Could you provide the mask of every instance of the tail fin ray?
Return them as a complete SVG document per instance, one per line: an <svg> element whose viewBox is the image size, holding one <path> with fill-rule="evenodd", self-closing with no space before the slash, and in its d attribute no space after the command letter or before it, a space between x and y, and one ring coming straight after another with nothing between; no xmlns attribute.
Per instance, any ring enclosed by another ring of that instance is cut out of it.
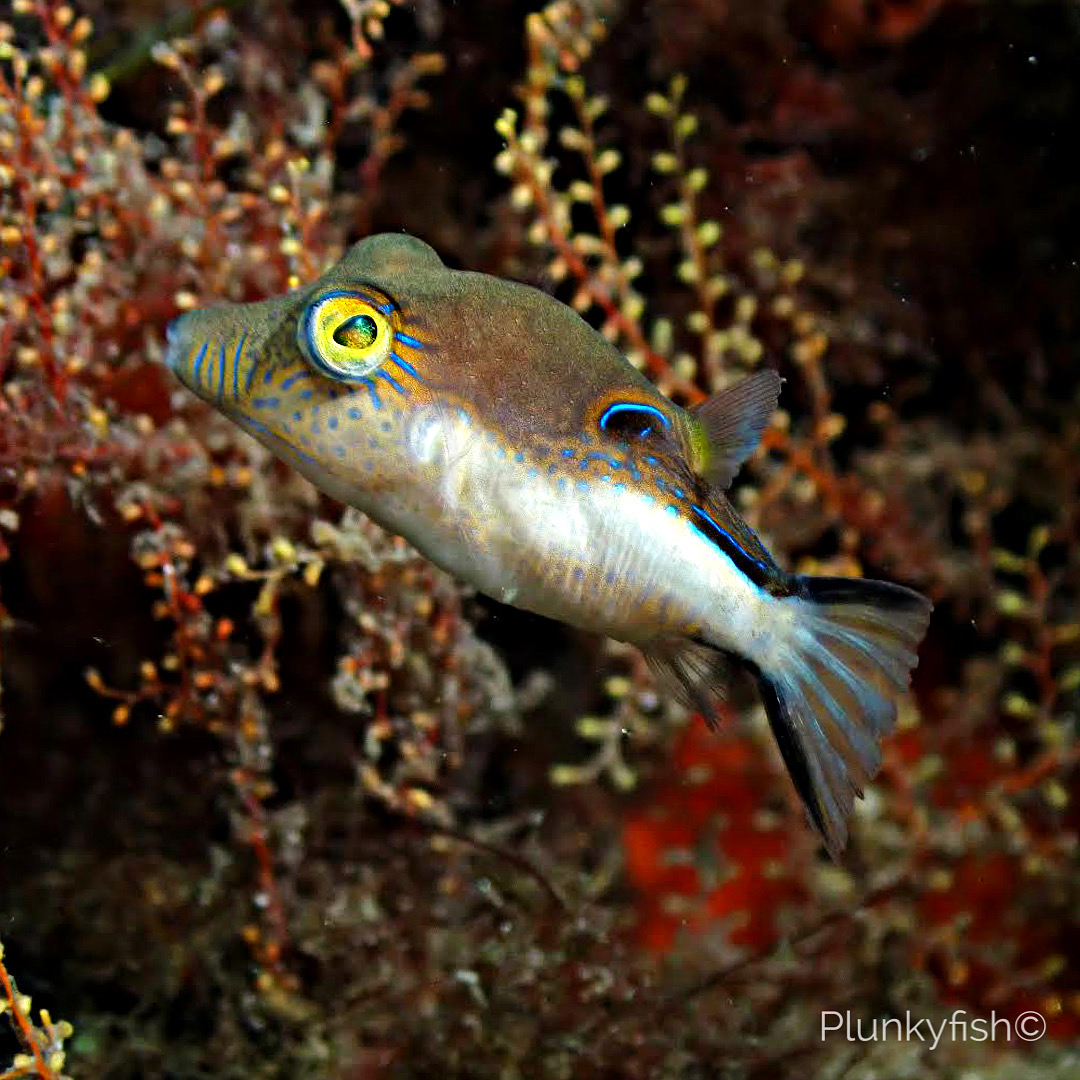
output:
<svg viewBox="0 0 1080 1080"><path fill-rule="evenodd" d="M892 729L897 714L893 694L905 690L917 660L916 649L926 629L930 611L929 600L909 589L884 582L806 577L796 579L796 594L779 602L797 607L767 669L755 669L769 722L795 786L830 854L836 857L846 844L849 817L854 801L881 766L880 739Z"/></svg>

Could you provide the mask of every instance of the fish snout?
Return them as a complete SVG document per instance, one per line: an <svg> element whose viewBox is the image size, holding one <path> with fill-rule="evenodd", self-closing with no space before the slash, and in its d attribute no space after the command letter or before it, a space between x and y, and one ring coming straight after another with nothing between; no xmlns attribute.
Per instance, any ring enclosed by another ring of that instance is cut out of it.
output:
<svg viewBox="0 0 1080 1080"><path fill-rule="evenodd" d="M182 313L171 321L166 330L166 339L167 343L164 360L166 365L174 374L178 374L177 366L182 354L182 344L184 340L183 327L184 321L188 318L187 313Z"/></svg>
<svg viewBox="0 0 1080 1080"><path fill-rule="evenodd" d="M164 358L165 365L186 387L205 400L221 408L238 401L242 388L246 388L255 362L250 339L240 313L227 306L222 307L197 309L179 315L169 325L166 331L167 345Z"/></svg>

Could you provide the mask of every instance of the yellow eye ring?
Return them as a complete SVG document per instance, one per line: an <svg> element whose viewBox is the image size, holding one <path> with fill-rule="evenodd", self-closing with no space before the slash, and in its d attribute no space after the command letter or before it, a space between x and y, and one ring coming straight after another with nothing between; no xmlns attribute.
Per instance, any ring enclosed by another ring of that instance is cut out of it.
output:
<svg viewBox="0 0 1080 1080"><path fill-rule="evenodd" d="M363 293L343 290L325 294L307 306L299 319L297 331L298 344L311 363L324 374L341 381L362 379L384 363L390 355L393 342L393 330L389 316L389 305Z"/></svg>

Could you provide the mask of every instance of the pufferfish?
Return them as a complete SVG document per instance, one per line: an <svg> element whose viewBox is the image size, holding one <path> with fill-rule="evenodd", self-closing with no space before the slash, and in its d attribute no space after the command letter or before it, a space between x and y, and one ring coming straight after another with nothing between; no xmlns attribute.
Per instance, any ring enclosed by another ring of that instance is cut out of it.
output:
<svg viewBox="0 0 1080 1080"><path fill-rule="evenodd" d="M487 275L449 269L429 245L403 233L364 238L314 284L263 302L217 305L182 314L168 329L167 364L183 383L326 492L408 540L436 565L494 599L634 644L677 697L715 724L717 700L740 668L755 678L773 735L810 820L834 858L845 846L854 799L881 766L880 742L896 722L895 696L906 689L932 606L918 593L888 582L799 575L782 569L723 493L758 443L776 405L782 379L772 370L760 371L687 411L668 399L574 311L538 289Z"/></svg>

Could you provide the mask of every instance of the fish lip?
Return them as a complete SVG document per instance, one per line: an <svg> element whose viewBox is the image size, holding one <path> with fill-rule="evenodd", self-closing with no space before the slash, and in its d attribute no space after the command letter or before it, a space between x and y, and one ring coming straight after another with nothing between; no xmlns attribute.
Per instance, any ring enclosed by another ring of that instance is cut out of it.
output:
<svg viewBox="0 0 1080 1080"><path fill-rule="evenodd" d="M165 364L173 374L177 374L177 364L179 357L179 329L183 314L173 319L166 328L166 339L167 345L164 357Z"/></svg>

